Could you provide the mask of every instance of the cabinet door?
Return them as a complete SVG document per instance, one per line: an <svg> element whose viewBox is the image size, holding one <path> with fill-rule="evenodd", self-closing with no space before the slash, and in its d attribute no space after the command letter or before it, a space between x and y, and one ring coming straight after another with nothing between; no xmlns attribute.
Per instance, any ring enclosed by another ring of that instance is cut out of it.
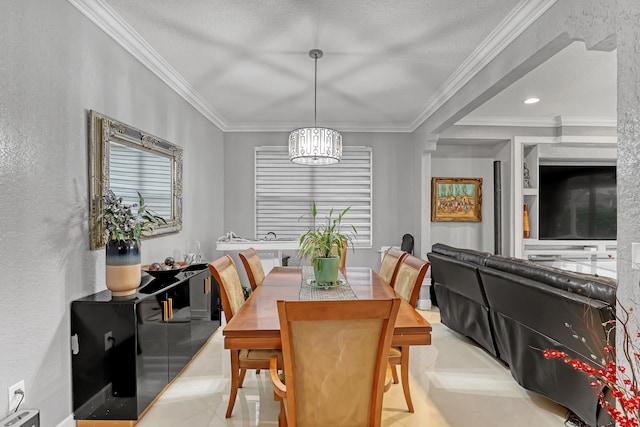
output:
<svg viewBox="0 0 640 427"><path fill-rule="evenodd" d="M199 272L190 278L190 282L191 302L192 302L191 311L192 316L191 321L191 328L192 344L194 353L198 351L216 330L219 324L214 318L213 313L214 302L213 297L213 282L209 270L207 269Z"/></svg>
<svg viewBox="0 0 640 427"><path fill-rule="evenodd" d="M137 345L135 350L137 355L138 387L137 394L140 411L144 410L163 389L167 385L169 373L167 359L168 349L166 316L164 308L166 300L163 292L141 300L137 305Z"/></svg>
<svg viewBox="0 0 640 427"><path fill-rule="evenodd" d="M72 370L74 411L76 419L84 419L99 418L114 419L127 416L137 417L137 411L135 395L136 391L135 360L135 324L133 304L99 304L88 302L73 302L71 314L71 333L76 345L72 350Z"/></svg>
<svg viewBox="0 0 640 427"><path fill-rule="evenodd" d="M186 281L181 284L175 286L167 290L165 294L169 309L169 314L167 324L168 366L169 373L167 381L171 381L191 359L194 354L191 342L191 307L189 283L190 282Z"/></svg>

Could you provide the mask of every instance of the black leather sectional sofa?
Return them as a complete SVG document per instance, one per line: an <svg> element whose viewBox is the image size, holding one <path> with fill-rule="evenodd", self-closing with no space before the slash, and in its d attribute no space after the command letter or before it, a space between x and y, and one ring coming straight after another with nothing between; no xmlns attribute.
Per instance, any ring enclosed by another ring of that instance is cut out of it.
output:
<svg viewBox="0 0 640 427"><path fill-rule="evenodd" d="M582 274L545 266L529 261L466 249L456 248L442 244L435 244L428 256L431 266L432 283L443 324L475 341L487 351L505 363L518 383L527 389L542 394L566 407L590 426L605 425L611 420L598 403L598 393L603 389L591 388L589 376L560 361L544 359L542 349L555 349L566 352L571 357L590 362L595 367L603 367L603 349L607 342L607 332L611 334L611 345L615 344L615 331L610 331L611 323L615 316L616 292L616 281L608 278Z"/></svg>

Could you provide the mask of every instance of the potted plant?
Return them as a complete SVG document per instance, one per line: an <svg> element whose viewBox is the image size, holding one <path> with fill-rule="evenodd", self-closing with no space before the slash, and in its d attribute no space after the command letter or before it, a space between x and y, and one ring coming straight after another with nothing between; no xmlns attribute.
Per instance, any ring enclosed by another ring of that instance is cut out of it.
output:
<svg viewBox="0 0 640 427"><path fill-rule="evenodd" d="M153 231L154 226L161 223L166 223L165 219L155 214L146 207L143 196L138 192L138 203L129 205L123 204L123 198L115 195L112 190L108 190L102 198L102 211L98 218L97 227L101 226L106 244L106 285L114 296L125 296L134 294L141 281L140 240L143 235Z"/></svg>
<svg viewBox="0 0 640 427"><path fill-rule="evenodd" d="M338 272L341 253L352 241L352 235L358 234L356 228L351 224L352 232L342 233L342 220L345 214L349 211L350 207L346 208L335 217L333 207L329 212L324 221L316 225L317 209L315 202L313 202L311 213L312 223L312 228L300 237L299 257L305 257L310 256L314 269L315 284L318 286L336 286L339 284L338 279Z"/></svg>

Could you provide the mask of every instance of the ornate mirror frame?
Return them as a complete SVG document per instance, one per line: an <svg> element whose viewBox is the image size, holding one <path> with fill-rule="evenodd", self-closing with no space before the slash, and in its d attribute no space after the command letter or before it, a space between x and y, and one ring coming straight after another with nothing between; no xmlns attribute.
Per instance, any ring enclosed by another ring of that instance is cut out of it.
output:
<svg viewBox="0 0 640 427"><path fill-rule="evenodd" d="M97 249L104 246L103 228L99 221L99 216L102 209L102 197L110 187L110 143L114 142L136 150L167 158L170 162L171 190L171 216L165 219L167 223L156 226L146 237L153 237L171 233L178 233L182 228L182 189L183 151L181 147L104 115L91 110L89 120L89 215L90 249Z"/></svg>

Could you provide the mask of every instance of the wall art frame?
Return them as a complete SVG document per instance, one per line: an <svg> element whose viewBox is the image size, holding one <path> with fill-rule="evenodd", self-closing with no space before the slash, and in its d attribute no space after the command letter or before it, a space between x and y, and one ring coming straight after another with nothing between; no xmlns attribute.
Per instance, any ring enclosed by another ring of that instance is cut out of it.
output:
<svg viewBox="0 0 640 427"><path fill-rule="evenodd" d="M433 177L431 180L431 222L482 222L482 178Z"/></svg>

